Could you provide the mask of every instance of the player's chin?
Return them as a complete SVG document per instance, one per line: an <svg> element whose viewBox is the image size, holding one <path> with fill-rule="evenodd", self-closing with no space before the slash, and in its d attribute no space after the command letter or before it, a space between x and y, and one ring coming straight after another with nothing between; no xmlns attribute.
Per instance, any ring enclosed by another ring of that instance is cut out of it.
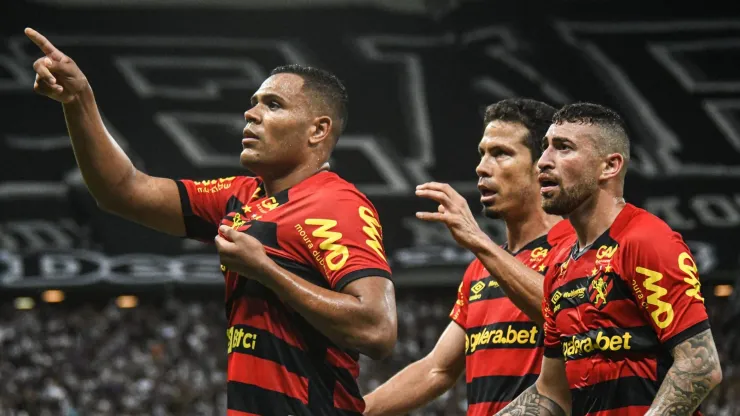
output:
<svg viewBox="0 0 740 416"><path fill-rule="evenodd" d="M542 195L542 201L541 205L544 212L551 215L558 215L562 216L566 215L570 213L569 207L566 206L566 202L554 196L548 196Z"/></svg>
<svg viewBox="0 0 740 416"><path fill-rule="evenodd" d="M484 216L491 219L499 219L503 216L501 210L492 203L482 203L483 207L482 212L483 216Z"/></svg>
<svg viewBox="0 0 740 416"><path fill-rule="evenodd" d="M261 158L259 153L255 149L247 148L243 149L240 155L240 163L243 167L248 168L256 164L259 164Z"/></svg>

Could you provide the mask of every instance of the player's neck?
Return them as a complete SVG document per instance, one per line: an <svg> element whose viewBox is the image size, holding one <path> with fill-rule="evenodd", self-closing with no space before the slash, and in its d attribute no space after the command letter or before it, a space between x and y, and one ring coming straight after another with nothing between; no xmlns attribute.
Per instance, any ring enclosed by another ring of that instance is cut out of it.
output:
<svg viewBox="0 0 740 416"><path fill-rule="evenodd" d="M561 217L546 214L538 205L534 210L516 218L509 218L505 219L508 250L512 252L518 252L528 244L534 240L548 233L550 229L562 219Z"/></svg>
<svg viewBox="0 0 740 416"><path fill-rule="evenodd" d="M271 196L290 188L294 186L317 173L328 170L329 166L328 163L324 163L320 168L313 165L305 165L298 168L285 175L273 177L267 176L262 176L262 179L266 195Z"/></svg>
<svg viewBox="0 0 740 416"><path fill-rule="evenodd" d="M579 250L591 244L609 228L626 204L624 198L607 192L599 192L591 198L586 201L569 215L568 218L576 232L578 238Z"/></svg>

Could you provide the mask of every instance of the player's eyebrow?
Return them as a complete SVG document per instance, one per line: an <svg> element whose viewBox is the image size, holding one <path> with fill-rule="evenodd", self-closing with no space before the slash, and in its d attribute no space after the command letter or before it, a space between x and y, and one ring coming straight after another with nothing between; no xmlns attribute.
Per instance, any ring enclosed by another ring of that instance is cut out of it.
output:
<svg viewBox="0 0 740 416"><path fill-rule="evenodd" d="M286 101L283 97L276 93L272 92L268 92L266 93L256 93L251 97L250 101L251 105L255 105L259 101L265 101L271 99L273 99L283 103Z"/></svg>

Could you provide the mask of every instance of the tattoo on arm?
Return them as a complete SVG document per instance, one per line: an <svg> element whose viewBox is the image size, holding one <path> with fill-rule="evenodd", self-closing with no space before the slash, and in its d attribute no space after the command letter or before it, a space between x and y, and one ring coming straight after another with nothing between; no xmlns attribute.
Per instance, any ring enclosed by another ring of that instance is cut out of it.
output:
<svg viewBox="0 0 740 416"><path fill-rule="evenodd" d="M710 330L706 330L692 337L678 345L672 351L674 362L667 374L646 416L659 416L667 415L676 416L691 415L717 384L721 378L721 369L715 344Z"/></svg>
<svg viewBox="0 0 740 416"><path fill-rule="evenodd" d="M534 384L526 390L513 401L498 413L499 416L566 416L565 411L556 403L552 400L540 394Z"/></svg>

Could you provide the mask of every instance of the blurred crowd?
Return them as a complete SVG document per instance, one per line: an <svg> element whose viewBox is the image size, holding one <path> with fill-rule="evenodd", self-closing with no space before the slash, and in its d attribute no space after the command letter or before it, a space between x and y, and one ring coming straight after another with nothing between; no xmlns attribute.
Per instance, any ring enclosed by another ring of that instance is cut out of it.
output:
<svg viewBox="0 0 740 416"><path fill-rule="evenodd" d="M69 416L108 415L128 416L139 415L225 415L225 328L222 299L215 297L208 301L174 297L153 301L142 300L137 308L119 309L114 302L43 304L29 310L16 310L11 302L0 303L0 415L58 415ZM406 365L428 353L449 321L447 315L456 296L453 288L448 290L398 290L399 336L394 353L387 359L378 362L362 357L361 388L367 393ZM738 339L719 331L717 321L722 315L723 302L715 301L708 303L714 323L714 333L724 365L724 381L703 406L706 416L740 416L740 348L736 347ZM464 415L466 407L464 375L454 388L426 407L417 411L412 415Z"/></svg>

